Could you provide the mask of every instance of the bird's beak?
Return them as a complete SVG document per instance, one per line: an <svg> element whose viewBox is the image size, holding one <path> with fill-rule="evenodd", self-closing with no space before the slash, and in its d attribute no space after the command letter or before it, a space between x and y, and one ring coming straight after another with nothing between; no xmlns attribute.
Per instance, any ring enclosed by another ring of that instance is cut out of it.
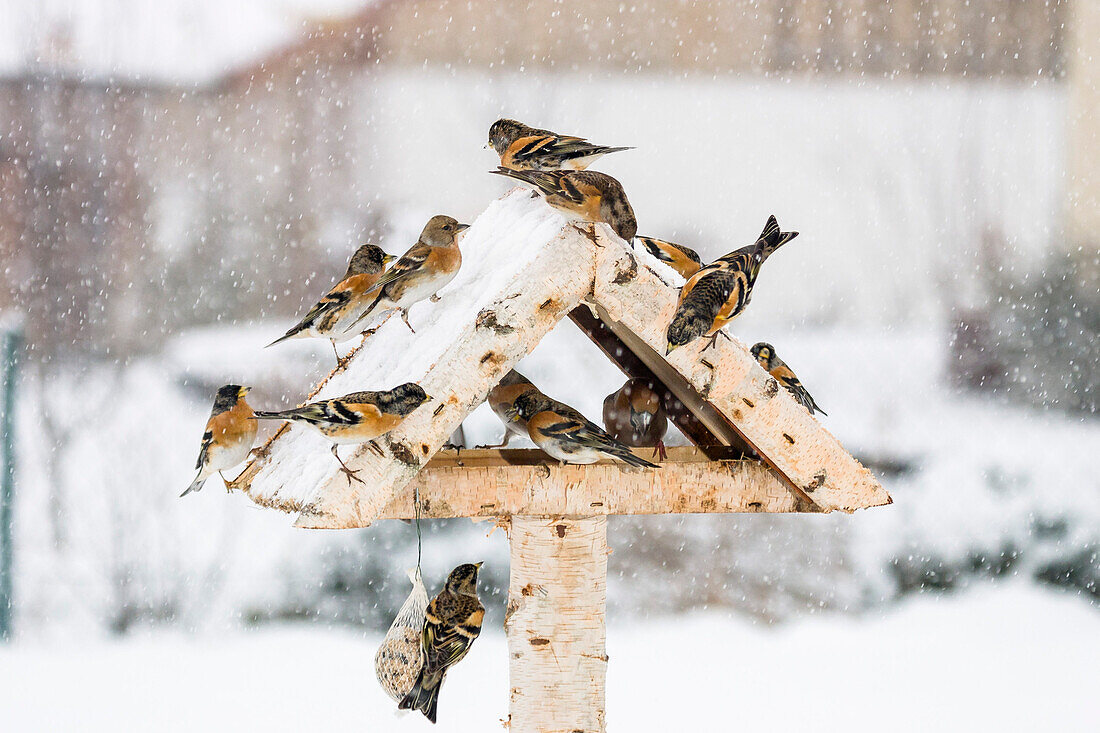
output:
<svg viewBox="0 0 1100 733"><path fill-rule="evenodd" d="M519 419L519 415L518 411L514 408L510 408L505 411L505 415L511 423Z"/></svg>
<svg viewBox="0 0 1100 733"><path fill-rule="evenodd" d="M434 399L435 399L432 395L426 394L425 393L424 403L425 403Z"/></svg>
<svg viewBox="0 0 1100 733"><path fill-rule="evenodd" d="M672 353L678 346L670 342L668 342L666 346L666 350L665 354L666 356Z"/></svg>
<svg viewBox="0 0 1100 733"><path fill-rule="evenodd" d="M248 394L252 389L252 387L248 386L242 388L240 392L240 396L242 397Z"/></svg>
<svg viewBox="0 0 1100 733"><path fill-rule="evenodd" d="M458 224L456 229L457 233L465 230L469 228L471 226L468 224Z"/></svg>
<svg viewBox="0 0 1100 733"><path fill-rule="evenodd" d="M481 569L480 568L482 567L483 563L484 562L476 562L478 563L474 563L475 568Z"/></svg>
<svg viewBox="0 0 1100 733"><path fill-rule="evenodd" d="M388 254L384 254L382 260L384 266L396 260L396 256Z"/></svg>

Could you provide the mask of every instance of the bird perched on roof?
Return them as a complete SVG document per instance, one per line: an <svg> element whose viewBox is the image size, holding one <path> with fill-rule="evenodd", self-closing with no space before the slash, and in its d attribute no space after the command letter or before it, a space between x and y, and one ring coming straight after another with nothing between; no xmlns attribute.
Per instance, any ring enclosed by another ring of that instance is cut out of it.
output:
<svg viewBox="0 0 1100 733"><path fill-rule="evenodd" d="M500 166L514 170L539 170L543 171L564 169L583 170L599 158L609 153L633 149L629 147L611 147L592 144L583 138L561 135L548 130L533 128L514 120L502 118L493 123L489 130L489 144L500 157Z"/></svg>
<svg viewBox="0 0 1100 733"><path fill-rule="evenodd" d="M515 171L502 166L492 173L515 179L541 194L546 202L574 222L607 223L621 239L629 243L637 233L637 221L621 183L609 175L593 171ZM594 231L590 233L577 227L597 245Z"/></svg>
<svg viewBox="0 0 1100 733"><path fill-rule="evenodd" d="M661 461L667 459L663 438L667 431L667 415L660 396L651 386L649 380L636 378L627 381L620 389L606 397L603 404L603 420L608 432L612 437L628 446L641 447L654 447L654 456L660 456Z"/></svg>
<svg viewBox="0 0 1100 733"><path fill-rule="evenodd" d="M222 474L223 470L236 466L247 458L256 436L258 427L253 417L253 411L244 398L251 388L233 384L219 387L203 436L196 466L198 473L192 484L179 496L200 490L209 476L215 473L220 475L228 491L231 487Z"/></svg>
<svg viewBox="0 0 1100 733"><path fill-rule="evenodd" d="M371 305L373 298L366 295L381 278L386 265L396 259L373 244L362 245L353 255L345 274L335 286L313 306L299 322L282 336L267 346L271 346L289 339L309 337L331 339L335 353L336 343L353 337L360 332L352 326L367 307ZM338 364L340 359L337 351Z"/></svg>
<svg viewBox="0 0 1100 733"><path fill-rule="evenodd" d="M637 238L651 255L668 265L686 279L689 278L703 266L702 260L695 251L687 247L667 241L649 237L638 236Z"/></svg>
<svg viewBox="0 0 1100 733"><path fill-rule="evenodd" d="M477 596L477 576L482 563L463 564L451 571L443 590L427 605L426 622L421 636L424 664L412 689L399 704L399 709L419 709L432 723L436 722L438 697L442 683L448 670L464 658L480 632L484 615L484 608Z"/></svg>
<svg viewBox="0 0 1100 733"><path fill-rule="evenodd" d="M402 318L411 331L415 332L408 320L408 309L415 303L430 297L450 282L458 272L462 259L456 236L469 227L448 216L436 215L427 222L418 240L379 280L365 295L374 298L352 325L355 326L373 313L388 309L400 309Z"/></svg>
<svg viewBox="0 0 1100 733"><path fill-rule="evenodd" d="M544 452L563 463L578 464L592 464L604 456L614 458L636 467L660 468L660 467L634 455L628 447L617 441L572 407L537 392L527 392L517 397L508 412L510 419L527 421L528 436Z"/></svg>
<svg viewBox="0 0 1100 733"><path fill-rule="evenodd" d="M681 290L674 317L667 330L667 343L666 354L705 335L711 337L709 348L713 345L723 326L742 313L749 303L755 282L762 264L778 248L797 236L799 232L781 232L775 216L771 216L757 241L753 244L730 253L703 267L689 278Z"/></svg>
<svg viewBox="0 0 1100 733"><path fill-rule="evenodd" d="M323 400L283 411L255 411L255 419L281 419L301 422L318 431L332 442L331 451L339 463L350 484L352 479L362 482L344 463L338 454L337 446L341 444L356 444L370 441L396 428L417 408L431 399L419 385L409 382L387 391L359 391L337 398Z"/></svg>
<svg viewBox="0 0 1100 733"><path fill-rule="evenodd" d="M486 401L492 410L504 423L506 430L501 442L496 445L482 447L489 448L498 448L505 447L513 434L523 438L528 438L528 430L526 422L521 419L511 420L507 414L519 396L528 392L542 393L525 377L515 370L510 370L500 382L490 391Z"/></svg>
<svg viewBox="0 0 1100 733"><path fill-rule="evenodd" d="M813 415L815 411L827 415L818 405L794 373L776 353L773 346L764 342L760 342L752 346L750 351L760 365L773 377L803 406Z"/></svg>

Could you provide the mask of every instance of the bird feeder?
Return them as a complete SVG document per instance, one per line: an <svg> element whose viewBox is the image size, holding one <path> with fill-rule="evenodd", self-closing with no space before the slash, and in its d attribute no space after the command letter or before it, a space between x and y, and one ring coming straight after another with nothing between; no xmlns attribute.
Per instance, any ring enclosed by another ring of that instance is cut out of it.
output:
<svg viewBox="0 0 1100 733"><path fill-rule="evenodd" d="M382 519L413 519L418 494L423 518L493 518L509 526L511 566L506 621L510 666L510 731L605 731L605 611L607 558L606 517L611 514L842 512L891 503L890 497L867 469L761 368L740 341L720 339L708 350L703 338L664 357L665 327L671 321L682 279L644 251L632 251L599 226L595 241L525 191L514 191L489 205L462 239L463 264L456 279L440 293L440 303L417 305L410 315L415 335L396 317L385 323L309 396L324 398L416 380L435 398L373 446L361 446L346 462L365 483L347 481L322 437L300 426L283 425L233 484L257 504L295 514L295 526L306 528L359 528ZM440 450L453 432L510 369L568 316L630 377L651 378L672 408L669 416L695 446L670 448L660 470L626 470L617 462L560 466L535 449Z"/></svg>

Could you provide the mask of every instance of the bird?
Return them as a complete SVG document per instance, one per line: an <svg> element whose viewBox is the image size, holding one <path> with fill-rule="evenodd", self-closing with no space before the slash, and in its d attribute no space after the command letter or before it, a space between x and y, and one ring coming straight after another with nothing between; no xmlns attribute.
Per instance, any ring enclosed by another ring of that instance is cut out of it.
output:
<svg viewBox="0 0 1100 733"><path fill-rule="evenodd" d="M197 476L180 497L201 490L207 478L216 472L220 475L228 490L232 487L221 472L242 462L248 457L258 430L258 424L252 419L254 412L244 398L251 388L228 383L218 389L202 440L199 455L196 464Z"/></svg>
<svg viewBox="0 0 1100 733"><path fill-rule="evenodd" d="M461 265L462 257L457 242L457 234L469 228L469 224L461 224L451 216L437 215L429 220L422 231L417 242L388 270L379 279L365 295L373 299L352 325L353 327L379 309L399 309L403 320L410 330L415 332L408 320L408 309L417 302L432 297L455 277Z"/></svg>
<svg viewBox="0 0 1100 733"><path fill-rule="evenodd" d="M477 578L482 562L471 564L462 564L452 570L443 589L427 606L425 623L421 636L424 663L413 687L399 703L399 709L419 709L430 722L436 723L438 698L441 686L448 670L463 659L480 633L485 610L477 595Z"/></svg>
<svg viewBox="0 0 1100 733"><path fill-rule="evenodd" d="M396 259L375 245L366 243L353 254L345 274L306 314L300 321L282 336L267 346L272 346L289 339L309 337L330 339L339 365L340 359L335 344L353 337L359 333L352 325L371 303L371 299L365 295L381 279L385 266Z"/></svg>
<svg viewBox="0 0 1100 733"><path fill-rule="evenodd" d="M633 210L619 181L608 175L594 171L517 171L501 166L492 173L512 178L531 188L542 195L547 204L561 212L572 222L607 223L620 238L629 243L637 233L637 223ZM598 246L594 230L590 232L575 224L577 228Z"/></svg>
<svg viewBox="0 0 1100 733"><path fill-rule="evenodd" d="M703 267L690 277L681 289L674 316L666 332L667 340L666 355L704 335L711 337L707 349L713 346L724 325L741 314L750 302L754 285L762 264L777 249L797 236L799 232L782 232L775 217L771 216L757 241L753 244L730 253Z"/></svg>
<svg viewBox="0 0 1100 733"><path fill-rule="evenodd" d="M350 470L338 455L337 446L343 444L357 444L370 441L396 428L417 408L432 399L418 384L408 382L386 391L363 391L351 393L338 398L328 399L281 411L255 411L255 419L281 419L301 422L318 431L332 442L331 451L351 484L352 479L364 483L356 475L357 471Z"/></svg>
<svg viewBox="0 0 1100 733"><path fill-rule="evenodd" d="M666 264L686 279L689 278L703 266L702 260L694 250L681 245L651 237L637 236L637 240L641 242L645 248L652 256Z"/></svg>
<svg viewBox="0 0 1100 733"><path fill-rule="evenodd" d="M659 456L661 460L668 460L663 439L668 427L667 415L660 396L646 379L634 378L629 380L619 389L606 397L603 404L603 422L610 436L627 446L642 447L654 447L653 456Z"/></svg>
<svg viewBox="0 0 1100 733"><path fill-rule="evenodd" d="M508 412L510 420L526 420L528 427L528 436L543 451L562 463L577 464L592 464L604 457L615 458L635 467L659 468L659 466L634 455L627 446L614 439L601 428L585 418L580 412L569 406L540 393L527 392L517 397Z"/></svg>
<svg viewBox="0 0 1100 733"><path fill-rule="evenodd" d="M776 353L773 346L764 342L759 342L752 346L750 351L760 365L773 377L803 406L813 415L815 411L819 412L823 415L828 415L816 403L816 402L794 373Z"/></svg>
<svg viewBox="0 0 1100 733"><path fill-rule="evenodd" d="M526 377L514 370L510 370L500 382L490 391L486 401L492 410L502 421L506 428L502 440L499 444L481 447L486 448L501 448L506 446L513 434L523 438L528 437L527 423L521 419L513 420L508 418L508 411L520 395L529 392L541 393Z"/></svg>
<svg viewBox="0 0 1100 733"><path fill-rule="evenodd" d="M583 138L558 134L548 130L533 128L514 120L502 118L493 123L490 128L488 145L500 156L500 166L514 170L534 170L543 171L567 169L583 170L605 154L633 149L629 147L611 147L592 144Z"/></svg>

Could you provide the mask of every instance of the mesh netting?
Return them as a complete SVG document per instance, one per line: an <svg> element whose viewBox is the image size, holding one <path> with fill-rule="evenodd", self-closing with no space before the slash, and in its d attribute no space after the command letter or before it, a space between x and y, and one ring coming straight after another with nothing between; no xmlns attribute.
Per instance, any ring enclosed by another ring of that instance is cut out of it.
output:
<svg viewBox="0 0 1100 733"><path fill-rule="evenodd" d="M375 671L380 684L390 697L399 702L412 688L423 664L421 636L425 623L425 611L428 604L427 594L418 568L408 571L413 587L394 620L375 656Z"/></svg>

